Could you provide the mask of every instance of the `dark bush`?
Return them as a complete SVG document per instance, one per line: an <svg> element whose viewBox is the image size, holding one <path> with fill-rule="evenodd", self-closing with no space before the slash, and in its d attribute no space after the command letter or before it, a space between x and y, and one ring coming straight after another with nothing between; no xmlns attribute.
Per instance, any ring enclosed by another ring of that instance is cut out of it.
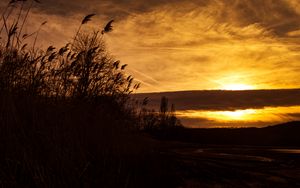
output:
<svg viewBox="0 0 300 188"><path fill-rule="evenodd" d="M42 23L35 33L31 34L23 33L23 28L28 18L28 14L34 3L40 3L36 0L28 1L21 1L17 0L9 3L2 17L0 52L0 187L155 187L160 186L169 187L172 176L165 167L164 158L156 153L154 145L146 137L139 135L136 129L138 122L135 111L127 102L132 91L138 89L139 84L134 82L132 77L125 73L126 66L117 61L107 53L104 43L104 36L112 30L112 20L101 30L88 33L81 32L81 27L90 21L94 14L87 15L83 20L71 44L67 44L60 49L50 46L45 50L36 49L35 47L41 27L47 23ZM13 18L14 12L24 11L24 17L16 15L17 19ZM30 35L32 40L32 46L23 43ZM11 22L10 17L17 21ZM7 35L3 35L3 30Z"/></svg>

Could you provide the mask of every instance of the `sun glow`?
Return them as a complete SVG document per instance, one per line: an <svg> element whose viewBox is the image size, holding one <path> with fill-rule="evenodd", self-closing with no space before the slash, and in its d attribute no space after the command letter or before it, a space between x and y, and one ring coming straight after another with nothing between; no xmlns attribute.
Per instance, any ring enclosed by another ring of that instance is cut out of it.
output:
<svg viewBox="0 0 300 188"><path fill-rule="evenodd" d="M227 85L223 85L222 89L225 90L250 90L255 89L255 87L250 85L244 84L229 84Z"/></svg>
<svg viewBox="0 0 300 188"><path fill-rule="evenodd" d="M248 110L244 110L226 111L221 111L211 112L207 112L209 117L217 116L218 118L224 121L234 121L238 120L243 121L248 121L252 120L253 117L250 116L256 113L256 110L252 109L246 109Z"/></svg>
<svg viewBox="0 0 300 188"><path fill-rule="evenodd" d="M195 110L181 111L175 112L179 118L188 118L196 120L198 119L195 124L197 126L202 124L206 121L210 122L208 127L218 127L218 123L228 123L230 126L235 124L242 125L245 123L247 123L252 126L259 125L267 125L291 121L300 120L298 115L300 111L300 106L293 106L289 107L266 107L262 109L249 109L229 111L230 110L221 111L217 111Z"/></svg>

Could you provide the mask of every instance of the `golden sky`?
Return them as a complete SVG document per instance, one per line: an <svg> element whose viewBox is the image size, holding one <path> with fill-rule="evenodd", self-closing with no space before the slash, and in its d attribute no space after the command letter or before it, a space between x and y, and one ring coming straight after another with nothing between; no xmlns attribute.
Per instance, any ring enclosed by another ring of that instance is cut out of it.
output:
<svg viewBox="0 0 300 188"><path fill-rule="evenodd" d="M159 109L160 102L162 96L167 96L169 100L169 104L175 104L177 116L186 127L204 127L208 128L217 127L257 127L268 126L286 122L300 120L300 93L300 89L286 89L282 90L263 90L241 91L189 91L139 94L135 95L135 98L141 101L147 96L149 100L147 107L151 109Z"/></svg>
<svg viewBox="0 0 300 188"><path fill-rule="evenodd" d="M141 0L113 0L109 1L101 0L76 0L72 1L54 0L43 0L41 5L36 5L30 16L30 20L26 29L28 31L38 28L40 23L47 20L48 24L44 26L40 36L40 45L49 45L60 46L70 41L84 16L90 13L97 13L92 22L85 26L85 29L100 28L111 19L115 19L114 31L105 37L110 53L123 63L129 64L128 70L142 85L140 92L216 89L255 89L296 88L300 86L299 72L300 66L300 53L299 48L300 40L300 1L296 0L195 0L191 1L175 0L155 0L151 1ZM7 1L1 1L0 4L3 8Z"/></svg>
<svg viewBox="0 0 300 188"><path fill-rule="evenodd" d="M294 0L174 0L75 0L71 1L59 0L41 0L42 4L35 4L29 15L29 19L24 30L29 34L37 30L44 21L49 22L42 27L38 40L38 46L46 49L50 44L59 48L70 42L81 22L82 18L88 14L96 13L91 22L84 26L83 31L91 31L95 29L102 29L107 22L114 18L113 32L105 35L108 50L113 56L124 64L128 64L128 73L133 75L142 85L138 92L153 92L215 89L220 90L284 89L291 88L300 88L300 0ZM154 107L158 106L161 95L166 95L177 105L178 115L185 125L192 127L201 125L206 126L262 126L292 120L300 120L300 113L299 90L285 90L269 91L260 91L240 93L223 91L219 93L209 92L184 92L153 94ZM9 0L1 0L0 5L0 13L4 8Z"/></svg>

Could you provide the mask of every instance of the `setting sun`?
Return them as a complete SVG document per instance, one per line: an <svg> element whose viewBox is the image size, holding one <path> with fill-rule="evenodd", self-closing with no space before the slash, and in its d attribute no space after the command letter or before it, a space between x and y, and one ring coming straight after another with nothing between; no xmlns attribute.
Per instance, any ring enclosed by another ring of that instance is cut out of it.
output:
<svg viewBox="0 0 300 188"><path fill-rule="evenodd" d="M243 123L247 123L252 126L259 125L268 125L272 122L286 122L294 120L292 114L296 114L299 112L300 106L292 106L288 107L267 107L260 109L247 109L243 110L225 111L215 111L195 110L179 111L176 113L178 117L188 118L187 117L197 120L202 123L202 126L214 127L218 127L218 126L225 122L235 123L239 123L241 126ZM206 119L212 122L212 124L207 123L209 122L204 123L202 119ZM226 127L224 124L221 126Z"/></svg>
<svg viewBox="0 0 300 188"><path fill-rule="evenodd" d="M223 111L211 112L207 115L214 116L216 116L220 119L218 120L228 121L232 121L239 120L248 121L253 120L253 114L257 113L256 112L256 110L252 109L248 109L246 110L227 111Z"/></svg>
<svg viewBox="0 0 300 188"><path fill-rule="evenodd" d="M222 85L224 86L220 89L225 90L250 90L255 89L255 87L250 85L244 84L231 84L227 85Z"/></svg>

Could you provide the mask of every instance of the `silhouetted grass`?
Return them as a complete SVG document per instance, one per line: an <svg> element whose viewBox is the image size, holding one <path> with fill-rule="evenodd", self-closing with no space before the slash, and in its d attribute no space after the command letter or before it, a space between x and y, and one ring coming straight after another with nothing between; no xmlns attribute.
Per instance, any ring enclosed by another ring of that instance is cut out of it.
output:
<svg viewBox="0 0 300 188"><path fill-rule="evenodd" d="M2 39L0 47L0 187L159 187L172 187L178 183L174 179L174 174L170 173L171 163L164 157L158 154L152 140L139 134L137 127L139 119L136 115L136 111L128 104L130 95L133 91L139 88L139 84L134 82L132 77L125 73L126 66L115 60L107 53L104 43L103 36L112 30L112 20L101 30L97 30L90 33L81 33L81 27L90 21L94 14L84 17L72 43L66 45L60 49L50 46L45 51L35 48L40 29L46 22L42 23L35 33L29 34L23 32L29 12L34 4L40 1L10 1L2 17L2 28L0 34L5 31L6 35ZM34 36L32 47L23 42L25 38ZM17 19L9 20L17 15Z"/></svg>
<svg viewBox="0 0 300 188"><path fill-rule="evenodd" d="M1 113L0 172L1 176L0 183L2 187L156 187L161 185L172 187L172 174L169 174L170 164L166 159L155 152L156 148L149 140L131 131L130 128L134 122L126 113L120 111L109 102L103 103L101 107L83 103L70 103L62 101L48 103L46 99L35 100L26 96L22 97L1 94Z"/></svg>

